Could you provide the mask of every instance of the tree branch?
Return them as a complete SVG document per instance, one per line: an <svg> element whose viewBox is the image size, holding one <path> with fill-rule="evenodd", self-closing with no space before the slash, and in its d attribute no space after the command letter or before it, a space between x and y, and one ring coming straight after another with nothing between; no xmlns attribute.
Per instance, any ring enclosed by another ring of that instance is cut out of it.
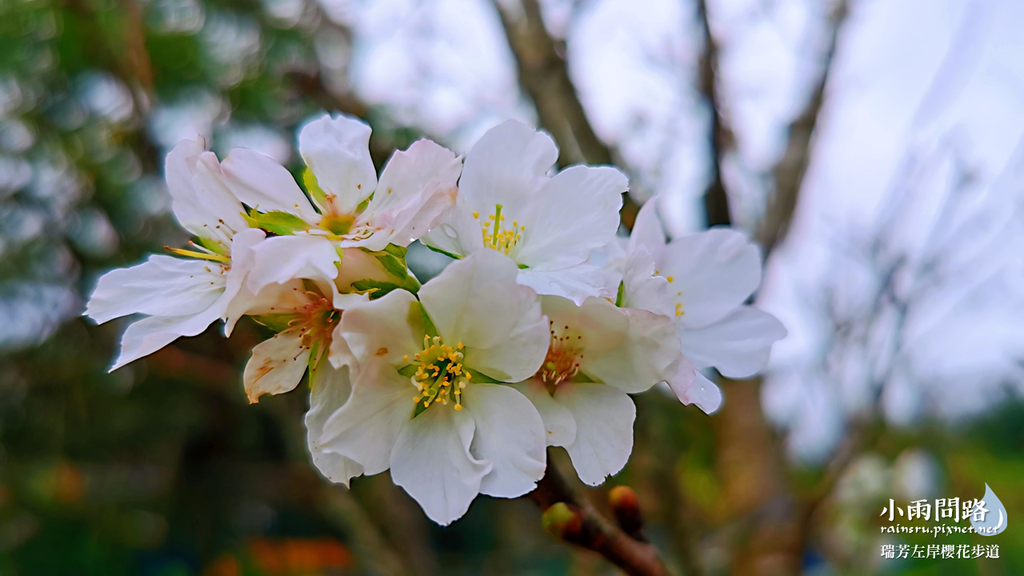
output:
<svg viewBox="0 0 1024 576"><path fill-rule="evenodd" d="M611 148L599 139L588 119L569 76L566 62L562 54L563 48L550 35L545 27L538 0L520 0L521 13L516 13L500 2L495 3L512 52L517 62L519 83L535 104L540 124L553 136L560 149L558 163L561 167L577 164L613 164L615 156ZM623 221L631 225L638 209L628 195L624 195L622 211Z"/></svg>
<svg viewBox="0 0 1024 576"><path fill-rule="evenodd" d="M559 165L564 166L583 163L598 164L612 164L612 151L598 138L587 118L568 74L566 63L545 27L538 2L534 0L520 0L521 14L513 16L508 8L496 3L509 43L518 65L518 73L520 84L533 100L536 106L540 123L549 131L560 146Z"/></svg>
<svg viewBox="0 0 1024 576"><path fill-rule="evenodd" d="M638 541L630 537L598 513L591 503L585 498L575 493L553 463L549 454L549 462L545 476L539 481L536 489L528 495L544 511L559 503L564 503L573 507L582 521L576 536L570 542L596 552L631 576L668 576L669 573L660 559L657 549L650 544Z"/></svg>
<svg viewBox="0 0 1024 576"><path fill-rule="evenodd" d="M706 0L700 0L697 5L704 35L705 48L700 60L699 73L699 85L706 98L711 109L712 178L704 197L708 226L731 224L728 196L722 179L722 164L725 153L734 146L734 137L721 108L721 99L717 92L718 46L711 32L708 17Z"/></svg>
<svg viewBox="0 0 1024 576"><path fill-rule="evenodd" d="M766 254L774 248L786 233L796 207L797 199L809 163L813 132L824 101L825 90L835 51L839 29L847 13L846 0L839 0L830 17L829 35L826 47L822 73L807 104L799 116L790 125L787 147L782 158L773 170L774 192L770 195L764 216L757 230L756 238L761 244Z"/></svg>

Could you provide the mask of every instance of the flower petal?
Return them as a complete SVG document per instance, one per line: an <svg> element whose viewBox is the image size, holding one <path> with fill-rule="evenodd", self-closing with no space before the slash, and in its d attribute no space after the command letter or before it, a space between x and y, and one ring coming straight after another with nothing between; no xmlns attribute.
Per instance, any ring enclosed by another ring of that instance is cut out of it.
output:
<svg viewBox="0 0 1024 576"><path fill-rule="evenodd" d="M518 278L518 283L531 288L539 294L559 296L570 299L579 304L588 297L601 296L614 297L605 288L607 281L607 275L602 269L592 264L585 263L558 270L542 270L526 269L521 271Z"/></svg>
<svg viewBox="0 0 1024 576"><path fill-rule="evenodd" d="M310 407L305 417L305 425L307 429L307 444L315 467L330 481L348 486L351 478L362 475L363 467L347 457L324 450L321 441L324 425L331 416L344 405L351 395L351 385L348 366L336 371L328 362L322 362L310 376Z"/></svg>
<svg viewBox="0 0 1024 576"><path fill-rule="evenodd" d="M310 353L309 349L303 346L300 335L296 333L282 332L255 346L244 370L243 379L246 393L250 403L256 403L262 395L284 393L293 390L298 384L306 370Z"/></svg>
<svg viewBox="0 0 1024 576"><path fill-rule="evenodd" d="M556 329L558 335L572 335L576 337L575 347L583 350L585 359L591 356L602 354L624 344L628 334L629 320L625 313L610 302L602 298L588 298L582 305L577 305L570 300L561 297L545 295L541 297L542 311L549 319L553 328L566 327L570 334L563 334Z"/></svg>
<svg viewBox="0 0 1024 576"><path fill-rule="evenodd" d="M675 333L675 323L666 317L643 310L618 309L628 320L628 328L625 338L615 347L603 350L593 350L588 344L585 357L580 361L582 371L591 376L628 393L644 392L665 379L670 375L669 367L680 357L680 342ZM587 302L608 302L601 299L594 299Z"/></svg>
<svg viewBox="0 0 1024 576"><path fill-rule="evenodd" d="M404 426L395 443L391 459L391 478L416 500L430 519L444 527L464 515L472 501L479 492L482 480L491 470L491 464L474 458L469 449L473 438L475 425L472 417L464 411L458 412L444 406L434 406L414 418Z"/></svg>
<svg viewBox="0 0 1024 576"><path fill-rule="evenodd" d="M584 263L592 250L603 247L615 236L619 223L619 211L622 205L622 195L628 188L628 180L620 171L610 167L573 166L552 177L538 192L522 216L518 216L525 227L520 243L515 247L514 258L517 262L538 270L555 270Z"/></svg>
<svg viewBox="0 0 1024 576"><path fill-rule="evenodd" d="M395 152L384 168L376 192L363 215L368 215L367 225L381 230L361 245L371 250L381 250L391 243L404 247L430 230L444 212L453 206L457 195L456 183L461 171L461 160L451 151L429 140L419 140L411 145L408 150Z"/></svg>
<svg viewBox="0 0 1024 576"><path fill-rule="evenodd" d="M342 331L342 325L340 322L335 328L332 334L332 341L328 353L328 360L337 370L347 365L353 372L359 368L359 363L352 353Z"/></svg>
<svg viewBox="0 0 1024 576"><path fill-rule="evenodd" d="M137 313L164 316L188 316L202 312L219 299L225 288L226 278L223 266L211 262L181 259L160 255L153 255L144 263L127 268L116 269L102 276L87 304L85 314L98 323L103 323L115 318Z"/></svg>
<svg viewBox="0 0 1024 576"><path fill-rule="evenodd" d="M464 257L483 248L481 229L463 195L459 194L455 201L455 205L447 211L443 213L430 231L420 239L423 244L427 246L456 258Z"/></svg>
<svg viewBox="0 0 1024 576"><path fill-rule="evenodd" d="M771 314L750 306L742 306L717 322L702 328L692 329L680 327L679 332L683 352L689 357L697 368L715 367L724 375L731 378L743 378L751 376L764 368L768 362L771 345L776 341L786 336L787 332L780 322Z"/></svg>
<svg viewBox="0 0 1024 576"><path fill-rule="evenodd" d="M517 390L531 401L543 420L545 430L546 442L547 446L567 446L573 443L576 433L576 423L571 413L563 406L554 400L543 383L537 379L532 378L523 382L511 386Z"/></svg>
<svg viewBox="0 0 1024 576"><path fill-rule="evenodd" d="M621 307L645 310L674 319L676 316L670 283L665 277L655 275L655 262L644 246L637 246L629 255L625 263L622 279L623 285L623 297Z"/></svg>
<svg viewBox="0 0 1024 576"><path fill-rule="evenodd" d="M657 208L658 196L649 199L640 209L635 220L626 249L628 254L642 247L651 255L655 262L661 262L666 244L666 234L659 217Z"/></svg>
<svg viewBox="0 0 1024 576"><path fill-rule="evenodd" d="M316 177L319 186L328 196L329 206L321 207L324 211L338 215L354 214L358 205L370 196L376 186L376 172L369 153L369 143L371 128L360 120L346 116L340 115L336 117L325 116L304 126L298 136L299 152L306 164Z"/></svg>
<svg viewBox="0 0 1024 576"><path fill-rule="evenodd" d="M186 139L179 141L167 156L165 163L165 174L172 201L172 210L182 227L197 236L215 241L226 247L230 244L233 234L248 228L241 215L243 208L237 199L226 187L218 160L213 153L204 151L203 141Z"/></svg>
<svg viewBox="0 0 1024 576"><path fill-rule="evenodd" d="M325 451L347 457L361 465L367 475L379 474L391 465L392 451L400 431L412 418L416 388L411 384L410 379L402 376L386 362L374 361L363 365L354 373L352 393L348 401L328 419L324 426L320 444Z"/></svg>
<svg viewBox="0 0 1024 576"><path fill-rule="evenodd" d="M633 423L635 419L635 406L627 394L611 386L600 384L585 384L563 383L557 387L554 398L571 412L576 422L576 440L566 449L582 482L596 487L608 476L618 473L628 460L633 444Z"/></svg>
<svg viewBox="0 0 1024 576"><path fill-rule="evenodd" d="M673 367L673 375L667 379L667 384L679 401L686 405L695 404L703 411L709 415L720 407L722 399L721 391L716 384L707 379L704 375L695 369L693 363L683 355Z"/></svg>
<svg viewBox="0 0 1024 576"><path fill-rule="evenodd" d="M506 381L520 381L534 374L541 364L546 353L550 336L535 293L528 288L516 284L517 268L509 258L487 249L450 265L438 276L419 289L419 297L442 337L451 344L462 342L465 346L465 364L494 378Z"/></svg>
<svg viewBox="0 0 1024 576"><path fill-rule="evenodd" d="M473 456L492 465L491 471L483 477L479 492L495 497L514 498L532 491L544 473L546 465L546 446L544 424L537 410L530 401L516 390L509 386L488 384L476 384L465 387L462 397L465 409L473 417L476 427L470 451Z"/></svg>
<svg viewBox="0 0 1024 576"><path fill-rule="evenodd" d="M280 236L269 238L254 247L255 258L247 280L246 287L251 293L257 294L265 287L271 284L283 284L297 278L327 281L332 287L338 274L337 263L340 259L337 251L328 239L320 236L297 235L295 236Z"/></svg>
<svg viewBox="0 0 1024 576"><path fill-rule="evenodd" d="M171 317L163 316L152 316L143 318L130 324L121 337L121 350L118 358L109 370L111 372L137 359L153 353L182 336L194 336L202 332L212 323L218 319L222 309L216 304L196 315Z"/></svg>
<svg viewBox="0 0 1024 576"><path fill-rule="evenodd" d="M320 216L314 209L287 169L268 156L247 148L236 148L230 152L221 165L228 188L243 203L262 212L279 211L293 214L312 224L319 222Z"/></svg>
<svg viewBox="0 0 1024 576"><path fill-rule="evenodd" d="M224 332L225 336L229 336L240 317L254 307L259 305L258 299L246 289L245 285L249 272L255 264L255 246L265 239L265 233L258 229L245 229L234 236L231 247L231 265L227 273L225 290L222 296L228 303L226 307L224 318L225 322Z"/></svg>
<svg viewBox="0 0 1024 576"><path fill-rule="evenodd" d="M558 151L551 137L517 121L509 120L487 131L466 155L462 176L459 183L460 195L465 197L471 210L476 210L484 214L490 214L498 203L515 217L524 213L533 196L548 179L545 175L557 160Z"/></svg>
<svg viewBox="0 0 1024 576"><path fill-rule="evenodd" d="M422 314L415 296L404 290L394 290L381 298L351 307L344 311L336 335L344 339L353 358L360 364L375 359L397 366L409 362L412 357L422 349L424 332L410 323L410 316L414 317ZM414 390L410 386L409 393ZM409 357L403 361L403 356Z"/></svg>
<svg viewBox="0 0 1024 576"><path fill-rule="evenodd" d="M673 277L671 290L676 302L681 303L682 316L679 321L685 326L695 328L707 325L722 318L744 302L759 285L761 274L761 262L759 249L741 233L727 229L713 229L696 234L675 239L666 247L663 262L657 262L662 276Z"/></svg>
<svg viewBox="0 0 1024 576"><path fill-rule="evenodd" d="M592 250L585 265L593 265L601 268L604 278L603 290L600 296L615 299L621 282L623 278L623 272L627 256L626 248L627 238L616 236L606 245L598 249Z"/></svg>

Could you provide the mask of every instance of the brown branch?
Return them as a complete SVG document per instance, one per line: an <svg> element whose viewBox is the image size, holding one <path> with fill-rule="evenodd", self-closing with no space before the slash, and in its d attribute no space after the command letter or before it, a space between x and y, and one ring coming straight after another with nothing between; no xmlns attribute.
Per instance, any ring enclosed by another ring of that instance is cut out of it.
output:
<svg viewBox="0 0 1024 576"><path fill-rule="evenodd" d="M513 55L517 62L519 83L533 101L537 110L539 122L552 136L559 146L558 164L563 167L575 164L613 164L615 156L611 148L600 140L588 119L569 76L567 65L562 53L564 48L552 38L545 27L538 0L519 0L520 11L514 11L502 2L495 3ZM622 213L624 223L631 224L638 209L628 195L624 195Z"/></svg>
<svg viewBox="0 0 1024 576"><path fill-rule="evenodd" d="M719 48L711 32L708 18L706 0L700 0L697 5L704 35L705 48L700 60L699 73L699 85L711 109L712 178L704 197L708 226L729 225L731 221L728 196L722 178L722 163L726 152L734 147L734 135L729 127L721 107L722 103L718 90L716 76L718 68L718 60Z"/></svg>
<svg viewBox="0 0 1024 576"><path fill-rule="evenodd" d="M575 493L550 459L546 474L529 497L537 503L542 510L547 510L557 503L569 504L581 516L582 524L579 530L580 539L573 539L572 543L596 552L631 576L666 576L670 574L660 559L657 549L653 546L633 539L598 513L591 503L585 498Z"/></svg>
<svg viewBox="0 0 1024 576"><path fill-rule="evenodd" d="M612 164L612 152L596 135L586 116L569 76L566 63L544 25L539 5L536 0L520 0L521 13L515 16L501 3L496 3L509 43L518 65L518 75L521 86L532 98L536 106L540 122L552 135L560 147L559 164L563 166L582 163L599 164Z"/></svg>
<svg viewBox="0 0 1024 576"><path fill-rule="evenodd" d="M767 255L781 241L787 231L796 207L798 195L809 163L813 132L824 101L825 91L834 54L840 26L847 13L847 6L845 0L838 3L830 17L829 32L822 73L807 104L799 116L790 125L787 147L782 158L773 170L774 192L770 195L764 216L757 230L756 237Z"/></svg>
<svg viewBox="0 0 1024 576"><path fill-rule="evenodd" d="M148 113L149 101L153 96L154 87L151 60L145 44L145 32L142 8L137 0L123 0L124 15L126 20L125 35L126 52L125 57L125 66L129 75L136 80L146 96L145 101L146 109Z"/></svg>

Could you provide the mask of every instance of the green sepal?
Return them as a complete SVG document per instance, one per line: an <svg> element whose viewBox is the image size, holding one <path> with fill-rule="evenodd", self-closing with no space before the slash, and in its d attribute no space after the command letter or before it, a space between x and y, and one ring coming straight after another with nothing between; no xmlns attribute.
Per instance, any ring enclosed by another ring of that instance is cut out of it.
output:
<svg viewBox="0 0 1024 576"><path fill-rule="evenodd" d="M422 244L429 249L437 253L439 253L453 259L457 260L461 259L461 257L436 247L425 244Z"/></svg>
<svg viewBox="0 0 1024 576"><path fill-rule="evenodd" d="M314 173L307 167L303 170L301 178L304 186L309 194L317 203L321 208L325 208L327 205L326 193L319 187L318 181Z"/></svg>
<svg viewBox="0 0 1024 576"><path fill-rule="evenodd" d="M325 363L329 362L326 354L323 354L318 360L311 349L311 354L308 363L308 385L311 391L313 390L320 380L320 376L325 366ZM314 361L317 364L314 366ZM316 346L314 346L315 351Z"/></svg>
<svg viewBox="0 0 1024 576"><path fill-rule="evenodd" d="M468 368L464 366L462 369L472 375L470 382L474 384L501 384L502 382L473 369Z"/></svg>
<svg viewBox="0 0 1024 576"><path fill-rule="evenodd" d="M376 192L373 192L356 207L356 213L359 214L363 212L367 208L369 204L372 200Z"/></svg>
<svg viewBox="0 0 1024 576"><path fill-rule="evenodd" d="M414 332L420 331L424 334L432 338L439 335L438 331L436 327L425 309L419 301L411 303L407 316L407 323L413 328Z"/></svg>
<svg viewBox="0 0 1024 576"><path fill-rule="evenodd" d="M424 412L428 408L424 404L424 400L420 400L415 403L412 418L414 418Z"/></svg>
<svg viewBox="0 0 1024 576"><path fill-rule="evenodd" d="M276 333L281 332L289 327L289 322L297 318L300 315L292 313L279 313L277 314L267 314L251 316L252 319L259 324L264 326Z"/></svg>
<svg viewBox="0 0 1024 576"><path fill-rule="evenodd" d="M249 214L242 214L247 223L253 228L259 228L276 235L292 235L296 232L307 230L310 225L297 216L283 211L258 212L254 209L250 209Z"/></svg>
<svg viewBox="0 0 1024 576"><path fill-rule="evenodd" d="M381 264L388 274L400 280L406 279L409 275L406 263L406 257L407 249L390 243L387 247L380 251L372 251L364 248L363 251L372 256Z"/></svg>
<svg viewBox="0 0 1024 576"><path fill-rule="evenodd" d="M229 248L217 241L201 237L196 237L198 243L207 249L222 256L230 256Z"/></svg>
<svg viewBox="0 0 1024 576"><path fill-rule="evenodd" d="M528 269L529 267L528 265L524 264L519 264L517 265L519 269Z"/></svg>
<svg viewBox="0 0 1024 576"><path fill-rule="evenodd" d="M618 287L616 299L615 303L616 307L621 307L624 299L624 289L625 291L624 281L620 281L620 283Z"/></svg>
<svg viewBox="0 0 1024 576"><path fill-rule="evenodd" d="M368 294L371 300L375 300L384 296L397 289L405 290L416 295L420 286L418 282L414 278L410 277L400 284L392 282L382 281L370 279L364 279L355 281L351 284L353 288L357 293Z"/></svg>
<svg viewBox="0 0 1024 576"><path fill-rule="evenodd" d="M309 353L308 362L308 366L310 370L310 375L312 380L313 373L318 367L322 360L327 355L323 354L322 346L323 342L318 339L311 343Z"/></svg>

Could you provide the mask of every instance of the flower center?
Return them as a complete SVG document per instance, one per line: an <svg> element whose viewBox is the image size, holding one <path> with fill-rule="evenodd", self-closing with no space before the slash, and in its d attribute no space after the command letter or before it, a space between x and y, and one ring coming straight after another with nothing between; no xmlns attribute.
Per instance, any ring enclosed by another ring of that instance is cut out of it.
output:
<svg viewBox="0 0 1024 576"><path fill-rule="evenodd" d="M567 379L577 375L580 367L579 360L583 358L582 347L582 336L568 333L570 326L564 326L563 334L558 334L552 320L550 324L551 341L546 357L537 375L543 382L555 386Z"/></svg>
<svg viewBox="0 0 1024 576"><path fill-rule="evenodd" d="M494 213L490 214L481 224L482 236L484 245L507 255L521 239L526 229L525 225L520 225L517 221L513 221L510 228L505 227L505 216L501 214L503 206L497 203ZM479 212L474 211L473 216L480 223L480 216Z"/></svg>
<svg viewBox="0 0 1024 576"><path fill-rule="evenodd" d="M424 346L422 351L414 356L416 371L412 379L420 392L413 400L418 404L422 402L424 410L437 401L447 406L452 400L456 411L462 410L461 394L472 377L464 368L462 362L464 358L462 342L458 342L455 347L445 344L440 336L431 337L424 334Z"/></svg>
<svg viewBox="0 0 1024 576"><path fill-rule="evenodd" d="M324 353L326 353L332 339L333 331L341 317L341 311L335 309L330 299L317 292L308 291L303 294L309 299L306 303L295 309L294 314L288 321L286 331L297 334L300 338L301 346L315 352L316 357L311 359L311 365L316 366Z"/></svg>
<svg viewBox="0 0 1024 576"><path fill-rule="evenodd" d="M320 222L320 227L330 233L339 236L344 235L349 233L355 221L355 217L351 215L324 215Z"/></svg>

